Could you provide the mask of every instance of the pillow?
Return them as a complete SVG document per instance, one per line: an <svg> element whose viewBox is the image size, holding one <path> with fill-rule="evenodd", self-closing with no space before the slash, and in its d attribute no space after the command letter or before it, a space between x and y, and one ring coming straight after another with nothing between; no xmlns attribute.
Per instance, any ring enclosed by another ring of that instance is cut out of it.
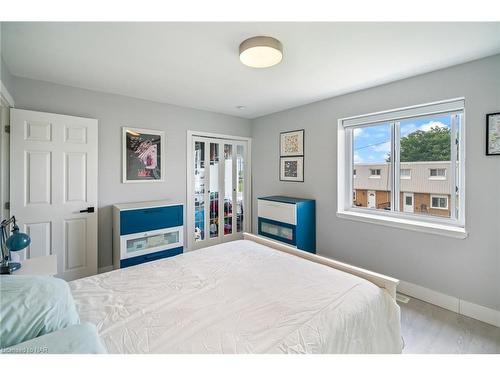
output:
<svg viewBox="0 0 500 375"><path fill-rule="evenodd" d="M31 276L1 275L0 280L0 349L11 346L42 335L53 332L71 325L79 323L79 318L69 286L64 280L48 276Z"/></svg>
<svg viewBox="0 0 500 375"><path fill-rule="evenodd" d="M61 330L44 335L1 350L0 352L6 354L98 354L105 354L106 350L101 341L98 335L96 326L89 323L84 323L70 326Z"/></svg>

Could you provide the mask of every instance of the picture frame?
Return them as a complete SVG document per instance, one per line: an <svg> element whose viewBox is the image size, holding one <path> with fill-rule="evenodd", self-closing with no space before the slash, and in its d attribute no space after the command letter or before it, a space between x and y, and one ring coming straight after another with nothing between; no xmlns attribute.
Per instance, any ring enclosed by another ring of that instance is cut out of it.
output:
<svg viewBox="0 0 500 375"><path fill-rule="evenodd" d="M297 182L304 182L304 156L300 156L296 157L280 157L280 181Z"/></svg>
<svg viewBox="0 0 500 375"><path fill-rule="evenodd" d="M127 127L122 127L122 183L131 183L164 182L165 174L165 133L159 130Z"/></svg>
<svg viewBox="0 0 500 375"><path fill-rule="evenodd" d="M500 155L500 112L495 112L497 113L492 113L486 114L486 156Z"/></svg>
<svg viewBox="0 0 500 375"><path fill-rule="evenodd" d="M304 156L304 129L300 129L298 130L288 131L280 133L280 157Z"/></svg>

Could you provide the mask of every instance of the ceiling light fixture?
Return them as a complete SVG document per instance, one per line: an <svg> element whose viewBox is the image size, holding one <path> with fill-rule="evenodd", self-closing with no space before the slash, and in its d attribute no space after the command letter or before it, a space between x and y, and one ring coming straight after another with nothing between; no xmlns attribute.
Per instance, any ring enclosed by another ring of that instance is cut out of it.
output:
<svg viewBox="0 0 500 375"><path fill-rule="evenodd" d="M280 41L274 38L266 36L257 36L245 40L239 45L240 61L245 65L255 68L264 68L273 66L281 62L283 55L283 47Z"/></svg>

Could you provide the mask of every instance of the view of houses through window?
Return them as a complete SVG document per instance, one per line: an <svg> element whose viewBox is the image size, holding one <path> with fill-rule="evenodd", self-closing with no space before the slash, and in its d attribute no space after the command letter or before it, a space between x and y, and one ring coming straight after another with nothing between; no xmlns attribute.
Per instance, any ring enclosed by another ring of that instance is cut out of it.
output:
<svg viewBox="0 0 500 375"><path fill-rule="evenodd" d="M388 123L361 126L353 128L352 139L353 170L356 174L353 180L353 206L379 210L398 211L406 213L444 217L457 217L452 212L452 194L456 194L456 183L452 178L458 174L457 162L456 171L452 171L452 161L458 158L458 147L452 139L452 122L461 119L455 112L431 116L411 118ZM392 149L400 151L392 164ZM392 165L399 169L399 173L392 173ZM392 195L391 191L395 185L397 194ZM391 197L400 202L391 203Z"/></svg>

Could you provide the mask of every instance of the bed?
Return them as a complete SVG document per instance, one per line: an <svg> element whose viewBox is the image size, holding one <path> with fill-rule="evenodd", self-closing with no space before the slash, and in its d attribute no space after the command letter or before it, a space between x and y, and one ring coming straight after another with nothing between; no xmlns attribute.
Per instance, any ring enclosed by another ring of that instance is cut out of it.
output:
<svg viewBox="0 0 500 375"><path fill-rule="evenodd" d="M221 244L169 258L72 281L70 285L81 321L95 324L109 353L400 353L402 349L400 330L400 310L394 299L397 280L302 251L250 234L245 234L245 239Z"/></svg>

